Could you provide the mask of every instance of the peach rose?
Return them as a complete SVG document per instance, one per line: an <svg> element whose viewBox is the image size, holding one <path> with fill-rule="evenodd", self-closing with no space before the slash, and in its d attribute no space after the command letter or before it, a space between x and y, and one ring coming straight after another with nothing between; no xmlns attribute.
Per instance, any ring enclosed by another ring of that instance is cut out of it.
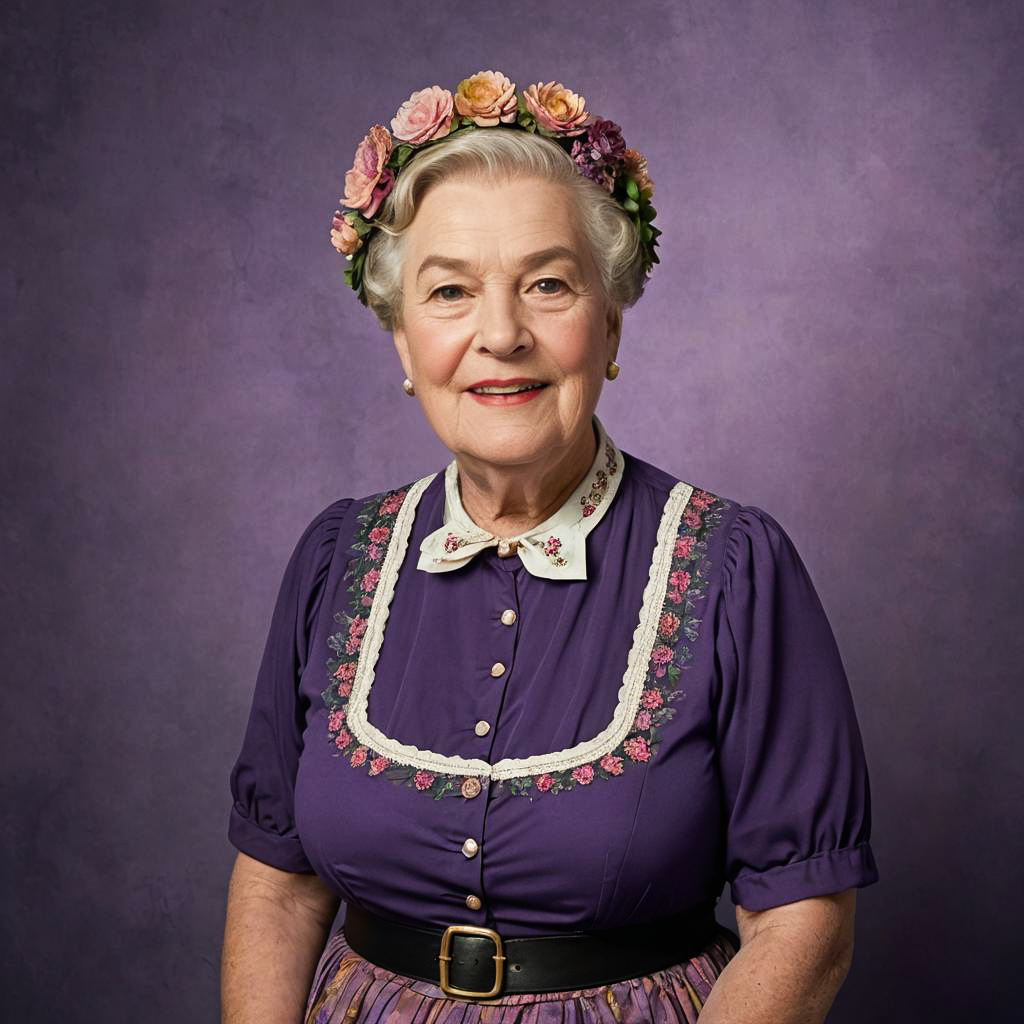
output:
<svg viewBox="0 0 1024 1024"><path fill-rule="evenodd" d="M454 98L454 104L458 114L471 118L478 126L496 126L499 122L508 123L515 121L518 111L515 86L503 73L490 70L479 72L459 83Z"/></svg>
<svg viewBox="0 0 1024 1024"><path fill-rule="evenodd" d="M540 126L554 133L570 136L580 135L584 130L590 115L586 112L584 98L574 93L560 83L550 82L546 84L537 83L528 87L523 94L525 104Z"/></svg>
<svg viewBox="0 0 1024 1024"><path fill-rule="evenodd" d="M350 255L357 251L363 244L358 234L348 221L342 217L335 215L332 221L331 242L338 252L344 255Z"/></svg>
<svg viewBox="0 0 1024 1024"><path fill-rule="evenodd" d="M625 155L625 169L636 182L639 189L648 189L652 197L654 193L654 184L649 176L647 159L644 155L635 149L627 148Z"/></svg>
<svg viewBox="0 0 1024 1024"><path fill-rule="evenodd" d="M416 145L445 137L451 130L453 119L453 97L449 91L436 85L416 92L404 102L391 122L392 132L395 138Z"/></svg>
<svg viewBox="0 0 1024 1024"><path fill-rule="evenodd" d="M392 137L384 126L378 124L373 126L357 148L353 166L345 175L345 194L341 202L348 208L360 211L366 219L372 217L389 191L394 179L393 171L384 168L393 148Z"/></svg>

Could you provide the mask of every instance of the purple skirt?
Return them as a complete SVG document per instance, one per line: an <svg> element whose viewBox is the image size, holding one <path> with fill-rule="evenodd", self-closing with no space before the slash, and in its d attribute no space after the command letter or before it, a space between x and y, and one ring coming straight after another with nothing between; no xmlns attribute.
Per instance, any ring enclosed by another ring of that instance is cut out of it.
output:
<svg viewBox="0 0 1024 1024"><path fill-rule="evenodd" d="M516 1024L682 1024L694 1024L716 979L737 951L735 933L721 926L715 939L696 957L647 975L597 987L557 992L508 994L491 1000L469 1001L446 996L437 984L404 976L372 964L350 948L340 927L329 939L318 964L306 1009L305 1024Z"/></svg>

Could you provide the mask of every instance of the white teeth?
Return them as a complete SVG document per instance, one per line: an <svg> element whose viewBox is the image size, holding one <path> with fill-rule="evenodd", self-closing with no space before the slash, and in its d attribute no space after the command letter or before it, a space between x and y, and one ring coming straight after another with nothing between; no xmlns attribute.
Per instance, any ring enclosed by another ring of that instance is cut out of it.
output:
<svg viewBox="0 0 1024 1024"><path fill-rule="evenodd" d="M542 385L523 385L512 387L484 387L471 389L474 393L487 394L513 394L522 391L536 389Z"/></svg>

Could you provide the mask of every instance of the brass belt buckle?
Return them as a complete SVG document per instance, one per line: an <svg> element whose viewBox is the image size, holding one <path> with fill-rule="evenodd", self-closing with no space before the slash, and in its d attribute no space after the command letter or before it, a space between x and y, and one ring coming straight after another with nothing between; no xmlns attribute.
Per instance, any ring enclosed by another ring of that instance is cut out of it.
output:
<svg viewBox="0 0 1024 1024"><path fill-rule="evenodd" d="M447 927L442 936L439 957L439 969L440 987L447 995L483 999L491 998L499 994L502 986L504 963L503 946L501 936L495 931L485 927L466 925L453 925ZM495 983L490 991L480 991L463 989L449 985L450 954L452 940L455 934L475 935L492 939L497 951L492 958L495 962Z"/></svg>

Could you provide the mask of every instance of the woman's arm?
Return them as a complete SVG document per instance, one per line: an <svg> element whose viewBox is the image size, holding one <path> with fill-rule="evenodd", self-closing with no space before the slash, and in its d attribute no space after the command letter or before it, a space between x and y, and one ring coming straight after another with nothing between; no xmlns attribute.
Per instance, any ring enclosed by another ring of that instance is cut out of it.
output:
<svg viewBox="0 0 1024 1024"><path fill-rule="evenodd" d="M222 1024L301 1024L313 976L340 901L316 875L285 872L238 852L229 886L221 974Z"/></svg>
<svg viewBox="0 0 1024 1024"><path fill-rule="evenodd" d="M852 963L854 939L855 888L838 893L806 899L753 913L739 906L735 907L742 946L717 979L700 1015L701 1024L822 1024Z"/></svg>

